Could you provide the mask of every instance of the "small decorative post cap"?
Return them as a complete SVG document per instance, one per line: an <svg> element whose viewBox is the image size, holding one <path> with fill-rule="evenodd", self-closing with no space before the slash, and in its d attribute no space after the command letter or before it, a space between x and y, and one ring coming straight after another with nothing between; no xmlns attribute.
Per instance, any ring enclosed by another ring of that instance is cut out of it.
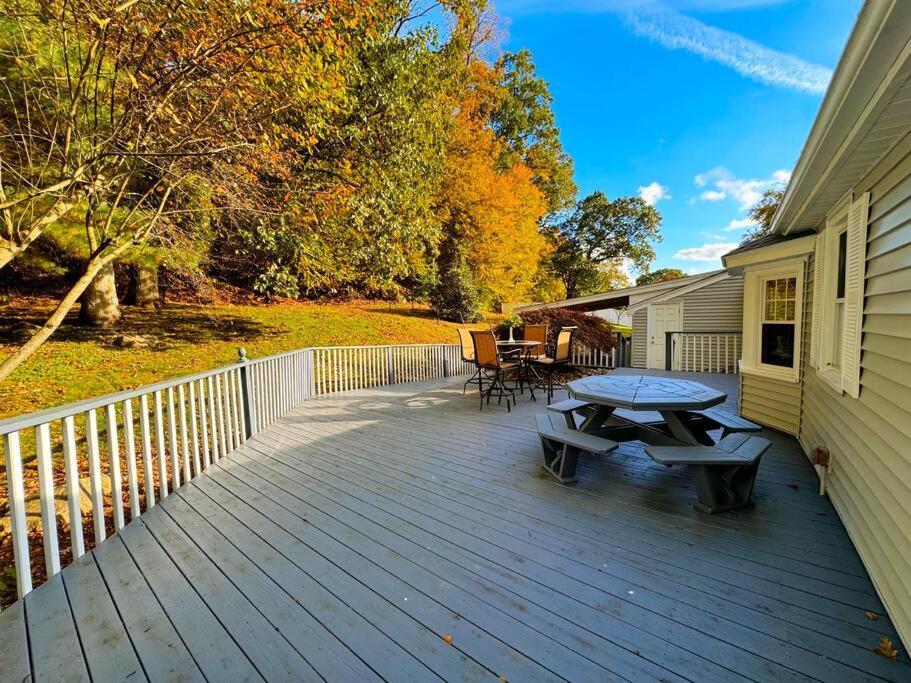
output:
<svg viewBox="0 0 911 683"><path fill-rule="evenodd" d="M238 362L245 362L248 360L247 356L247 352L245 348L241 347L239 348L238 349Z"/></svg>

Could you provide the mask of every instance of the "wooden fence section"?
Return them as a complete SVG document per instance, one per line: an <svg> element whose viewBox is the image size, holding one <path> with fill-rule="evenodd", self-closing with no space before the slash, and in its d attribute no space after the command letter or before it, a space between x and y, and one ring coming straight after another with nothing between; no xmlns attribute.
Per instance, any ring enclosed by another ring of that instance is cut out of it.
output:
<svg viewBox="0 0 911 683"><path fill-rule="evenodd" d="M704 332L668 332L666 348L667 357L666 370L691 372L707 372L733 374L738 372L738 362L742 354L742 333L738 331L708 331Z"/></svg>
<svg viewBox="0 0 911 683"><path fill-rule="evenodd" d="M357 389L466 374L474 368L461 360L458 344L308 348L259 359L248 360L242 348L237 365L0 421L7 480L9 521L19 598L27 594L39 580L57 574L63 567L143 513L308 398ZM37 502L35 506L34 478L26 480L23 463L37 471Z"/></svg>

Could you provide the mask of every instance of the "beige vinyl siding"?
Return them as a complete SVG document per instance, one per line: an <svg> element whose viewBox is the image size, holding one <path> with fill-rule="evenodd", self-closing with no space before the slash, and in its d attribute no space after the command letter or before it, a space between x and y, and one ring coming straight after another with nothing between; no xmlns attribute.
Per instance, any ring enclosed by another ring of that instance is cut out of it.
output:
<svg viewBox="0 0 911 683"><path fill-rule="evenodd" d="M795 436L799 429L801 404L801 384L743 373L740 377L741 384L740 393L740 411L742 416L758 423Z"/></svg>
<svg viewBox="0 0 911 683"><path fill-rule="evenodd" d="M832 455L828 479L828 492L876 585L882 599L906 644L911 642L911 156L908 144L899 146L855 190L872 192L867 246L865 295L859 399L839 394L807 367L805 371L800 442L807 453L817 446L826 446ZM808 358L809 339L804 345L804 359ZM812 297L812 286L805 289Z"/></svg>
<svg viewBox="0 0 911 683"><path fill-rule="evenodd" d="M672 301L683 301L683 331L714 330L742 330L743 306L743 276L733 276L689 293Z"/></svg>
<svg viewBox="0 0 911 683"><path fill-rule="evenodd" d="M632 335L631 366L637 368L645 368L647 363L647 309L643 308L634 312L632 320Z"/></svg>

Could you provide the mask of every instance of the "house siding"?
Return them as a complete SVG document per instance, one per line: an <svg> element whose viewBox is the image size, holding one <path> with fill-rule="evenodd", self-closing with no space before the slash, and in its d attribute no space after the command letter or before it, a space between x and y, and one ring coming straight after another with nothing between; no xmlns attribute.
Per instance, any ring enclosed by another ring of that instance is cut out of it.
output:
<svg viewBox="0 0 911 683"><path fill-rule="evenodd" d="M795 436L799 430L801 406L801 384L794 382L789 382L743 373L740 377L740 411L742 416L758 423Z"/></svg>
<svg viewBox="0 0 911 683"><path fill-rule="evenodd" d="M632 328L631 366L635 368L646 368L647 360L647 309L643 308L633 313Z"/></svg>
<svg viewBox="0 0 911 683"><path fill-rule="evenodd" d="M805 365L799 441L807 454L818 445L830 449L830 465L827 484L829 494L865 564L905 644L911 643L911 155L906 144L901 158L886 158L856 190L872 192L867 243L864 311L859 399L839 394L816 375L816 370ZM812 313L813 258L809 263L807 319ZM808 364L810 339L805 335L804 363Z"/></svg>
<svg viewBox="0 0 911 683"><path fill-rule="evenodd" d="M683 301L683 331L716 330L742 330L743 314L743 276L733 276L670 301Z"/></svg>

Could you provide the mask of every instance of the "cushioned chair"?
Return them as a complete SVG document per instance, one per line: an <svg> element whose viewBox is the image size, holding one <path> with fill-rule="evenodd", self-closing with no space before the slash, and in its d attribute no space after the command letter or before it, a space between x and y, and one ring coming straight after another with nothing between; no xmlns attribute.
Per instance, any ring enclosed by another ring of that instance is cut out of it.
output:
<svg viewBox="0 0 911 683"><path fill-rule="evenodd" d="M563 327L558 334L553 356L547 356L530 360L530 366L536 370L545 373L544 386L548 392L548 404L552 399L554 391L554 375L561 369L571 365L572 357L572 345L576 327Z"/></svg>
<svg viewBox="0 0 911 683"><path fill-rule="evenodd" d="M459 337L462 362L474 364L476 369L474 373L463 385L463 395L465 394L469 385L474 384L478 385L479 390L483 390L483 375L481 370L476 363L474 345L470 331L464 328L460 328L457 330Z"/></svg>
<svg viewBox="0 0 911 683"><path fill-rule="evenodd" d="M489 404L491 396L496 396L500 404L505 397L508 411L511 411L510 399L514 405L516 401L514 390L507 385L506 381L510 376L517 377L521 369L521 363L509 360L503 360L498 352L495 335L490 331L470 331L473 342L475 362L482 374L489 382L486 388L480 388L481 410L485 401Z"/></svg>
<svg viewBox="0 0 911 683"><path fill-rule="evenodd" d="M547 343L548 325L544 324L529 324L524 326L523 339L529 341L539 342L539 346L532 348L529 353L529 357L532 359L540 357L546 357L547 353Z"/></svg>

